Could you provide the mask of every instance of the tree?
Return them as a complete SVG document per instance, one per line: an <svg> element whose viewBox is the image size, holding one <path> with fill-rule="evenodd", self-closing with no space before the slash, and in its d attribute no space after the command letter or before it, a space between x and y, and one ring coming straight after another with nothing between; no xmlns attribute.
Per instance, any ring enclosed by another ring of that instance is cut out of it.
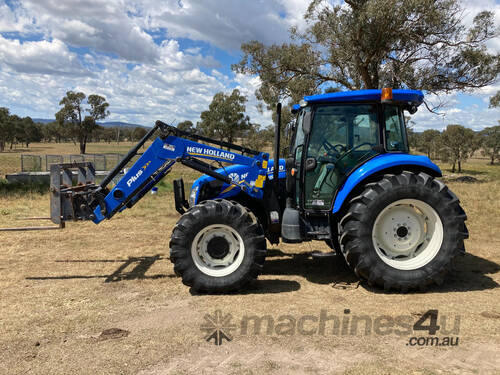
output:
<svg viewBox="0 0 500 375"><path fill-rule="evenodd" d="M452 172L454 173L456 169L458 165L458 173L462 172L461 164L467 160L475 146L475 142L474 138L475 134L473 130L459 125L448 125L441 135L440 140L441 145L440 150L442 161L449 162L452 164Z"/></svg>
<svg viewBox="0 0 500 375"><path fill-rule="evenodd" d="M21 137L22 131L22 118L17 115L13 114L8 117L7 130L6 135L7 133L7 141L10 142L10 149L12 149L15 142Z"/></svg>
<svg viewBox="0 0 500 375"><path fill-rule="evenodd" d="M196 129L194 125L191 121L187 120L177 124L177 128L180 130L190 132L195 132Z"/></svg>
<svg viewBox="0 0 500 375"><path fill-rule="evenodd" d="M70 134L67 127L57 121L53 121L44 125L42 128L43 137L47 142L51 142L53 139L57 144L67 139L71 139Z"/></svg>
<svg viewBox="0 0 500 375"><path fill-rule="evenodd" d="M232 69L239 73L259 74L262 83L256 95L270 105L281 98L291 98L295 103L305 95L324 91L325 87L339 89L372 89L384 87L421 89L434 94L462 91L485 86L494 82L500 70L500 57L487 52L485 42L498 35L492 12L482 11L475 16L473 25L468 29L461 23L462 11L458 0L346 0L344 4L334 6L323 0L313 0L304 16L309 27L302 33L293 28L290 33L294 42L267 46L255 40L241 45L243 57Z"/></svg>
<svg viewBox="0 0 500 375"><path fill-rule="evenodd" d="M106 98L95 94L89 95L87 102L91 106L87 110L95 123L99 120L103 120L111 113L108 111L109 103L106 102Z"/></svg>
<svg viewBox="0 0 500 375"><path fill-rule="evenodd" d="M438 150L439 140L441 134L438 130L432 129L428 129L420 134L417 146L418 151L423 152L430 158L436 155L436 151Z"/></svg>
<svg viewBox="0 0 500 375"><path fill-rule="evenodd" d="M68 91L65 96L58 104L64 106L56 114L57 121L61 124L66 124L70 127L71 132L79 143L80 153L85 155L87 141L92 133L97 127L97 120L101 120L110 114L107 109L109 105L104 97L94 94L89 96L87 102L90 107L86 108L83 107L86 96L83 92L78 92ZM83 117L85 111L90 114L87 116Z"/></svg>
<svg viewBox="0 0 500 375"><path fill-rule="evenodd" d="M498 126L488 127L481 131L480 135L482 139L482 155L490 157L490 164L493 165L495 160L500 161L500 125L496 125Z"/></svg>
<svg viewBox="0 0 500 375"><path fill-rule="evenodd" d="M146 135L147 131L145 128L141 127L136 127L132 129L131 128L130 136L130 140L134 142L136 142L143 138Z"/></svg>
<svg viewBox="0 0 500 375"><path fill-rule="evenodd" d="M243 145L251 149L263 151L267 147L272 148L274 136L274 126L269 126L261 129L260 125L256 124L251 124L251 128L245 132L243 141Z"/></svg>
<svg viewBox="0 0 500 375"><path fill-rule="evenodd" d="M234 89L230 95L225 94L222 92L215 94L208 110L201 113L200 117L202 121L197 124L197 128L203 135L225 141L229 142L233 142L236 137L251 128L249 117L245 115L245 109L246 97L242 95L238 89Z"/></svg>
<svg viewBox="0 0 500 375"><path fill-rule="evenodd" d="M22 125L19 135L19 141L21 141L28 147L31 142L40 142L43 137L41 128L39 124L34 123L34 122L29 116L24 118L23 118L21 123Z"/></svg>
<svg viewBox="0 0 500 375"><path fill-rule="evenodd" d="M4 107L0 107L0 151L4 151L6 142L7 142L9 121L8 123L8 121L10 116L9 109Z"/></svg>
<svg viewBox="0 0 500 375"><path fill-rule="evenodd" d="M500 105L500 89L495 95L490 98L490 102L489 107L492 108L499 107Z"/></svg>

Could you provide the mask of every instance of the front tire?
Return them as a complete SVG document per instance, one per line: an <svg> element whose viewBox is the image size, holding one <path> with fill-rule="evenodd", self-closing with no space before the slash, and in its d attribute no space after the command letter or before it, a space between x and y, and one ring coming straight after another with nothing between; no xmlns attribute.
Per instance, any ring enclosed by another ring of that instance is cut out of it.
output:
<svg viewBox="0 0 500 375"><path fill-rule="evenodd" d="M215 201L209 200L195 206L181 216L172 233L170 244L170 258L174 265L174 271L181 277L184 284L192 287L194 291L217 293L239 290L261 273L266 253L266 242L262 228L253 214L240 204L222 200Z"/></svg>
<svg viewBox="0 0 500 375"><path fill-rule="evenodd" d="M347 213L340 222L341 235L340 242L345 259L359 277L366 279L370 285L380 286L387 290L405 291L415 289L423 289L432 284L442 284L446 275L450 271L452 259L460 252L464 252L464 239L469 238L465 224L466 216L456 196L441 182L422 172L417 174L406 171L400 174L383 176L379 181L367 184L361 194L350 201Z"/></svg>

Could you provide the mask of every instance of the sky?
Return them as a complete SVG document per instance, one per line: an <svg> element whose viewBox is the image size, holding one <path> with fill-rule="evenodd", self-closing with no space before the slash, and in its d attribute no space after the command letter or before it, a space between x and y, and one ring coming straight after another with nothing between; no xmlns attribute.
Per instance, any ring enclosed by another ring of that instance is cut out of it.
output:
<svg viewBox="0 0 500 375"><path fill-rule="evenodd" d="M221 91L230 92L236 87L248 98L247 113L253 122L265 126L272 123L270 112L259 112L254 94L260 83L260 77L238 74L231 71L231 64L237 63L241 56L240 45L251 40L258 40L266 44L289 42L289 30L293 25L303 30L306 25L303 16L309 2L302 0L39 0L0 0L0 107L8 107L12 113L33 118L53 118L59 107L58 103L68 90L82 91L88 95L93 93L105 96L110 104L110 115L106 121L121 121L152 126L158 118L173 124L186 120L197 121L201 112L207 109L214 94ZM488 109L489 97L500 89L500 82L467 94L459 93L440 97L447 103L440 116L430 113L423 107L412 117L416 130L441 129L451 123L464 125L477 130L495 125L500 118L500 109ZM500 0L463 1L465 24L471 24L473 16L480 10L491 10L495 12L497 25L500 25ZM487 43L488 50L500 52L500 37Z"/></svg>

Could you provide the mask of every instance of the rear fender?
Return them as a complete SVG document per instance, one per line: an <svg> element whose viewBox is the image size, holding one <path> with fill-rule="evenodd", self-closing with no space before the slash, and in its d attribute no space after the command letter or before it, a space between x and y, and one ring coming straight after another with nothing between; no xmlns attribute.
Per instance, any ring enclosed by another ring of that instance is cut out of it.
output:
<svg viewBox="0 0 500 375"><path fill-rule="evenodd" d="M422 156L406 154L385 153L377 156L371 159L356 169L352 171L348 177L337 192L334 202L332 213L338 213L349 196L364 180L375 174L382 173L386 170L389 171L395 168L408 168L414 170L421 170L434 176L442 176L441 169L426 156Z"/></svg>

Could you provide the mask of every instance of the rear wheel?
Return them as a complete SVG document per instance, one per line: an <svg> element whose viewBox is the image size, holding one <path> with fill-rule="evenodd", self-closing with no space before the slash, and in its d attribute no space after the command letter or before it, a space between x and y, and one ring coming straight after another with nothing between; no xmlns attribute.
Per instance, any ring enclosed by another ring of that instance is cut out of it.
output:
<svg viewBox="0 0 500 375"><path fill-rule="evenodd" d="M367 279L370 284L381 286L388 290L392 289L404 291L411 289L423 289L434 283L441 284L450 269L453 257L464 249L463 240L469 236L465 224L466 216L456 196L441 182L424 173L403 172L397 175L386 175L378 181L366 185L362 194L351 200L347 213L340 222L342 251L348 263L359 277Z"/></svg>
<svg viewBox="0 0 500 375"><path fill-rule="evenodd" d="M174 271L182 277L183 283L197 291L212 292L226 292L238 290L261 273L266 253L266 243L262 228L253 214L241 205L224 200L218 201L207 201L195 206L183 215L178 222L173 231L170 243L171 260L174 264Z"/></svg>

